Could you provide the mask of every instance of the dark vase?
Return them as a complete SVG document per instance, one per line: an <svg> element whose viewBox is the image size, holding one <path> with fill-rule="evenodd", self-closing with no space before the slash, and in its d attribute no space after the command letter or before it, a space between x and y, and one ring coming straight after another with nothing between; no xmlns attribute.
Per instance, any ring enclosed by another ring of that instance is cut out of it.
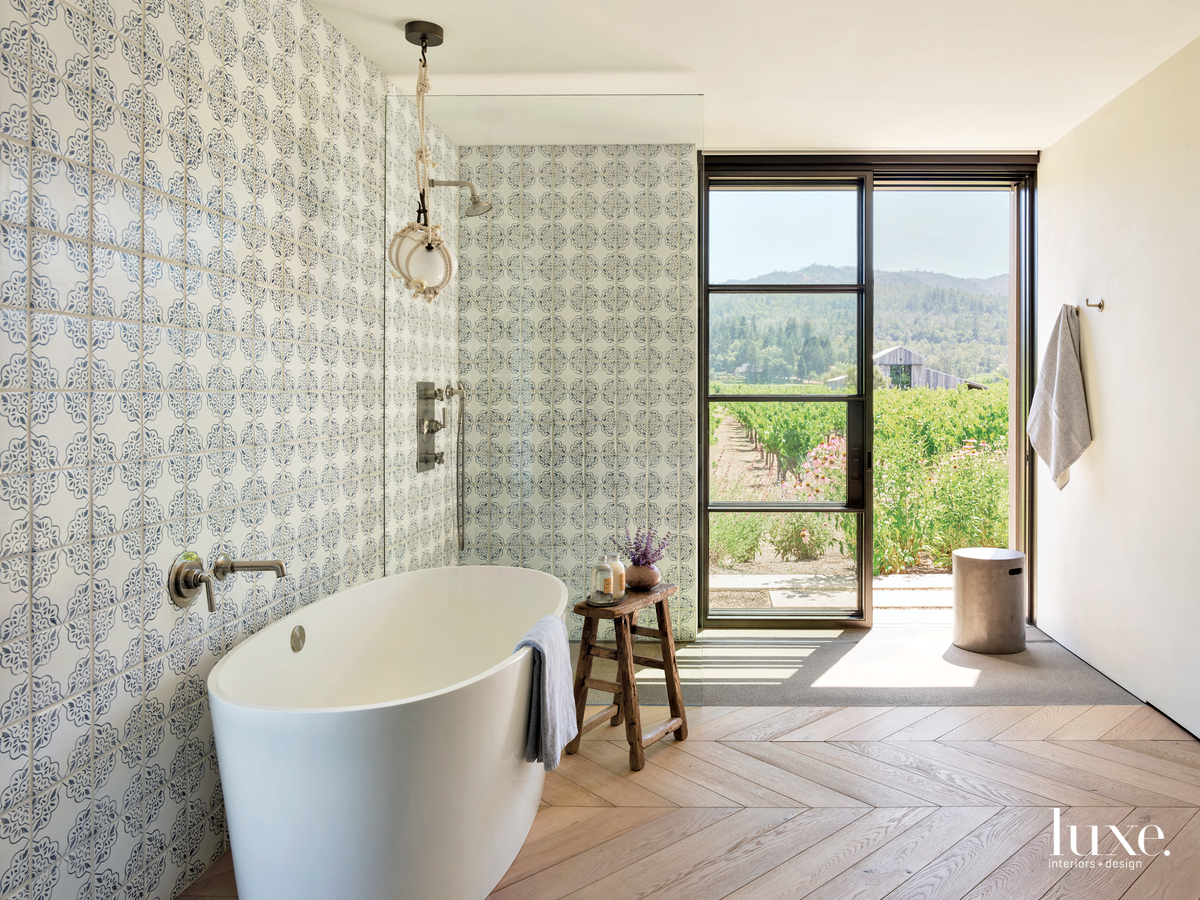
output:
<svg viewBox="0 0 1200 900"><path fill-rule="evenodd" d="M626 568L626 585L628 589L641 592L649 591L659 584L662 577L657 565L651 564L646 566L639 566L631 565Z"/></svg>

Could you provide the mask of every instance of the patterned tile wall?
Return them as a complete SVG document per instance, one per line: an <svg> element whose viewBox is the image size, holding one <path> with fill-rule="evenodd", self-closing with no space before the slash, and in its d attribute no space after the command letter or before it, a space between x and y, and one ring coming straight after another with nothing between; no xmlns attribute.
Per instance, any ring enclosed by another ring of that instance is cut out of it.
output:
<svg viewBox="0 0 1200 900"><path fill-rule="evenodd" d="M460 178L473 180L494 211L460 223L459 366L468 388L468 545L461 562L524 565L554 573L569 585L573 601L583 596L592 564L610 536L648 521L672 532L672 546L662 567L666 578L682 587L672 605L677 636L691 639L696 633L697 177L693 145L603 145L599 146L481 146L460 148ZM572 636L578 638L582 622L573 616Z"/></svg>
<svg viewBox="0 0 1200 900"><path fill-rule="evenodd" d="M440 562L445 510L427 511L444 497L399 465L391 506L384 495L385 439L392 433L383 400L395 353L398 371L416 370L428 346L444 376L456 323L425 309L384 317L384 148L390 138L401 157L412 157L410 122L385 135L386 91L380 74L303 2L245 0L0 0L0 898L173 897L201 872L223 848L226 828L203 679L217 659L237 642L300 605L383 574L392 523L421 539L418 552L386 561L387 569ZM240 575L223 588L219 612L174 609L161 590L168 565L187 546L211 560L219 548L244 557L282 556L288 579ZM412 208L409 183L389 185L388 198ZM437 138L448 169L457 167L457 149Z"/></svg>

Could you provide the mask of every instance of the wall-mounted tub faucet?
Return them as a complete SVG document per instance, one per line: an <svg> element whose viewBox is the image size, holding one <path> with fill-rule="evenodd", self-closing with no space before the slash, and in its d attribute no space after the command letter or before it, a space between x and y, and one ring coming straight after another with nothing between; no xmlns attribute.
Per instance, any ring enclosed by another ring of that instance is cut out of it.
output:
<svg viewBox="0 0 1200 900"><path fill-rule="evenodd" d="M221 581L238 572L273 572L278 579L286 576L285 566L281 560L236 561L224 553L218 555L211 570L205 571L200 555L192 551L184 551L175 559L168 576L167 585L172 601L177 607L186 608L193 604L201 589L205 591L209 613L217 611L213 580Z"/></svg>
<svg viewBox="0 0 1200 900"><path fill-rule="evenodd" d="M213 566L213 576L218 580L222 581L232 574L243 572L273 572L277 579L286 577L286 571L282 560L234 560L227 554L218 554Z"/></svg>

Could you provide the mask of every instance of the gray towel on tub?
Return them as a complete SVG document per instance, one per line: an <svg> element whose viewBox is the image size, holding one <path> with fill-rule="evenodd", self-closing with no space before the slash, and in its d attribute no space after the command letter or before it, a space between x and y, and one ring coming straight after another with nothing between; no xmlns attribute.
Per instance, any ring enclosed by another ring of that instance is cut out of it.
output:
<svg viewBox="0 0 1200 900"><path fill-rule="evenodd" d="M1051 333L1031 406L1028 433L1032 447L1048 466L1057 488L1061 491L1069 481L1069 469L1093 441L1081 368L1079 327L1076 308L1065 304Z"/></svg>
<svg viewBox="0 0 1200 900"><path fill-rule="evenodd" d="M525 759L529 762L543 762L546 772L558 768L562 749L578 734L567 630L562 620L552 614L539 619L516 646L514 652L526 646L532 647L533 669Z"/></svg>

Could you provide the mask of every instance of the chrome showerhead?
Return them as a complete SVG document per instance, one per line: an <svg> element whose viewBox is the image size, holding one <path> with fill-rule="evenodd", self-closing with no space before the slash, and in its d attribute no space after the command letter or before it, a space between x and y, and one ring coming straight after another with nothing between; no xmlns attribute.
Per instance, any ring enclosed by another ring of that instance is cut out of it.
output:
<svg viewBox="0 0 1200 900"><path fill-rule="evenodd" d="M445 186L467 187L470 192L470 204L464 212L464 216L473 217L485 214L492 210L492 205L481 200L475 187L471 182L460 180L429 180L430 187Z"/></svg>
<svg viewBox="0 0 1200 900"><path fill-rule="evenodd" d="M486 214L493 208L492 204L482 201L478 194L472 193L471 198L471 203L463 214L468 217L474 217Z"/></svg>

